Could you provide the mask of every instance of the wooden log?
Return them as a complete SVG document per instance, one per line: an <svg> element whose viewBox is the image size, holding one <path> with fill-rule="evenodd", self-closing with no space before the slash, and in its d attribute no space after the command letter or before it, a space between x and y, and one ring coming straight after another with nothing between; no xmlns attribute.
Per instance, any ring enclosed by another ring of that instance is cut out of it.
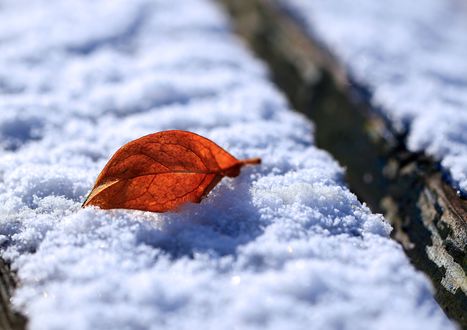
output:
<svg viewBox="0 0 467 330"><path fill-rule="evenodd" d="M312 119L316 125L316 142L318 146L329 151L347 170L347 180L352 191L375 212L383 213L394 227L393 238L400 242L415 267L429 276L436 291L435 297L448 316L459 323L462 328L467 328L467 279L466 275L467 263L466 249L467 239L467 201L460 198L452 187L443 180L439 164L428 156L409 152L405 145L405 136L399 134L370 104L367 90L357 81L352 81L343 67L330 52L305 31L300 24L269 0L252 0L246 1L220 0L230 13L236 30L248 43L258 56L269 64L273 79L285 93L294 107Z"/></svg>
<svg viewBox="0 0 467 330"><path fill-rule="evenodd" d="M13 309L10 301L12 294L17 282L14 272L12 272L9 266L5 261L0 258L0 330L22 330L26 328L26 318L22 315Z"/></svg>

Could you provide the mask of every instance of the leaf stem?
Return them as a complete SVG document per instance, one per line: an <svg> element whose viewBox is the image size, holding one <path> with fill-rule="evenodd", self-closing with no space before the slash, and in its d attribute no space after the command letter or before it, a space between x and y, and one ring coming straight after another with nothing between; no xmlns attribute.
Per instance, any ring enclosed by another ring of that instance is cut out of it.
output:
<svg viewBox="0 0 467 330"><path fill-rule="evenodd" d="M253 158L249 159L241 160L241 163L245 165L254 165L261 164L261 158Z"/></svg>

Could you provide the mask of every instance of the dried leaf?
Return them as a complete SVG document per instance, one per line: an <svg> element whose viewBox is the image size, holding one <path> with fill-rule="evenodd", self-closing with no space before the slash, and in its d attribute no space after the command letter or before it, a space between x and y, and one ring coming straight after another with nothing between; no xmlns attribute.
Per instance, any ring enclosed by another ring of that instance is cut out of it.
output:
<svg viewBox="0 0 467 330"><path fill-rule="evenodd" d="M171 130L145 136L130 142L119 149L106 165L98 177L93 189L84 203L83 207L94 205L104 209L122 208L158 212L163 212L175 210L181 205L188 202L199 203L220 181L224 176L235 177L239 175L241 167L247 164L258 164L262 161L258 158L246 160L238 160L212 141L199 135L187 131Z"/></svg>

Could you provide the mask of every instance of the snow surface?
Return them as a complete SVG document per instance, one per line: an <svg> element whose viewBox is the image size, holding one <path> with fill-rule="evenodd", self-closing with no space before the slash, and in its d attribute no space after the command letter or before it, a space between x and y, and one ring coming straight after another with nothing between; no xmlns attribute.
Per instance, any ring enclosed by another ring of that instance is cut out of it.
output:
<svg viewBox="0 0 467 330"><path fill-rule="evenodd" d="M313 128L307 120L290 110L283 96L269 82L265 68L232 36L223 12L206 0L50 1L11 0L0 3L0 142L0 252L18 272L21 284L12 301L29 317L29 329L311 329L448 329L453 327L433 299L428 279L413 269L400 247L388 237L390 226L359 203L342 183L342 170L328 154L313 147ZM142 135L166 129L187 129L211 138L238 157L263 157L263 165L245 168L237 179L224 179L200 205L188 205L177 213L158 214L124 210L105 211L79 207L101 168L119 146Z"/></svg>
<svg viewBox="0 0 467 330"><path fill-rule="evenodd" d="M299 18L305 24L309 31L334 52L346 66L352 78L369 90L372 104L390 119L397 130L409 132L407 143L411 151L423 151L439 160L449 175L454 187L467 195L467 4L461 0L418 0L414 1L400 0L377 1L371 0L276 0Z"/></svg>

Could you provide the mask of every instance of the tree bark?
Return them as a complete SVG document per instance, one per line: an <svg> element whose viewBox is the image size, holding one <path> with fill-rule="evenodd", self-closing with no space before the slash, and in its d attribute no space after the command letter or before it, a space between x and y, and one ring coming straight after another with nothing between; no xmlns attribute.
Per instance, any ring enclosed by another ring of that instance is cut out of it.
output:
<svg viewBox="0 0 467 330"><path fill-rule="evenodd" d="M0 329L5 330L20 330L25 329L26 325L26 321L25 317L20 314L16 311L12 309L12 306L10 300L14 289L16 285L16 279L8 264L4 260L0 259Z"/></svg>
<svg viewBox="0 0 467 330"><path fill-rule="evenodd" d="M313 120L316 125L316 145L327 150L347 169L347 180L352 191L375 212L383 213L394 227L393 238L400 242L415 267L429 276L436 291L435 297L448 316L458 322L463 328L467 328L466 312L467 308L467 258L466 254L467 232L467 201L457 196L456 191L443 180L439 164L428 156L409 152L405 145L405 136L397 133L390 124L370 103L369 92L357 81L353 81L342 66L323 45L319 44L312 35L305 32L304 28L287 13L270 0L252 0L246 1L220 0L230 13L236 30L248 43L258 56L268 63L275 82L285 93L293 106Z"/></svg>

